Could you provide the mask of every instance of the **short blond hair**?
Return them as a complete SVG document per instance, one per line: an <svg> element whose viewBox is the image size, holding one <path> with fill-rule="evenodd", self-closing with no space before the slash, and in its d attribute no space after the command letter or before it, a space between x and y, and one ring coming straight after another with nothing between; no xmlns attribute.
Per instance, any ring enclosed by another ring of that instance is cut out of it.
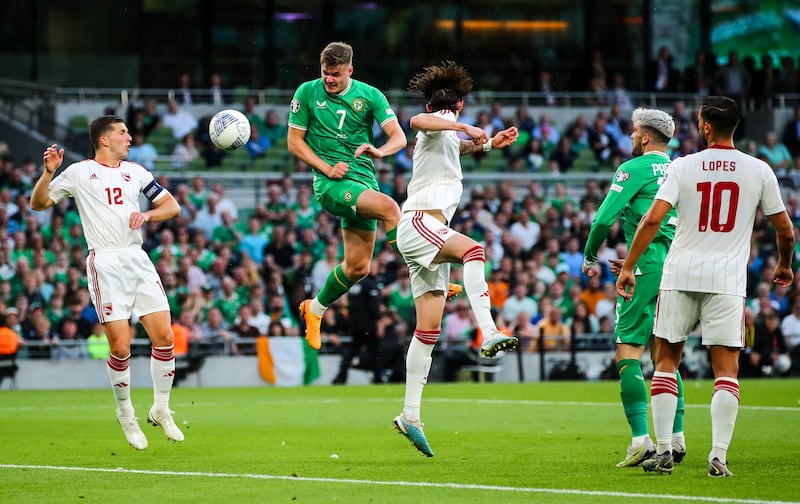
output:
<svg viewBox="0 0 800 504"><path fill-rule="evenodd" d="M348 66L352 65L353 49L350 45L344 42L332 42L325 47L321 53L320 58L320 64L324 67L336 67L344 65Z"/></svg>
<svg viewBox="0 0 800 504"><path fill-rule="evenodd" d="M671 115L666 112L659 110L640 107L635 110L632 115L632 121L639 124L641 128L645 128L662 136L661 143L667 144L673 135L675 130L675 124Z"/></svg>

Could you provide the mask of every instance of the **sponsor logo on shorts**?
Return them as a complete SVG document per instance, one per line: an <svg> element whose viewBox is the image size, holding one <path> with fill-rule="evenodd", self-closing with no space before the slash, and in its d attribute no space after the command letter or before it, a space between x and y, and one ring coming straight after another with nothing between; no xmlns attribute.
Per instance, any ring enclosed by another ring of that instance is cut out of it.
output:
<svg viewBox="0 0 800 504"><path fill-rule="evenodd" d="M300 109L300 104L298 100L296 99L292 99L290 103L290 109L293 113L297 113Z"/></svg>
<svg viewBox="0 0 800 504"><path fill-rule="evenodd" d="M355 98L352 103L352 107L355 111L359 112L363 110L365 104L363 99L361 98Z"/></svg>

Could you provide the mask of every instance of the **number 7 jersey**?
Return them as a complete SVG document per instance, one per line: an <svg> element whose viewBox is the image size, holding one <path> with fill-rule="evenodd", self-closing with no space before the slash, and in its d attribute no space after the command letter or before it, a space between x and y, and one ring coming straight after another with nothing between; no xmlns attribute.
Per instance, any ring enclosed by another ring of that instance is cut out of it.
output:
<svg viewBox="0 0 800 504"><path fill-rule="evenodd" d="M50 182L48 197L57 203L67 197L73 197L79 213L86 242L89 249L123 248L134 246L141 246L143 242L141 229L130 229L129 221L131 213L141 211L139 197L143 192L150 201L155 201L167 195L167 191L156 183L152 174L143 167L135 163L125 161L121 161L119 167L113 167L102 164L92 159L89 159L72 164Z"/></svg>
<svg viewBox="0 0 800 504"><path fill-rule="evenodd" d="M731 147L710 147L700 152L676 159L669 166L666 177L655 198L666 201L676 208L679 216L675 236L665 262L661 285L661 289L724 294L745 296L747 269L756 210L760 207L765 215L774 215L785 210L776 176L768 164Z"/></svg>

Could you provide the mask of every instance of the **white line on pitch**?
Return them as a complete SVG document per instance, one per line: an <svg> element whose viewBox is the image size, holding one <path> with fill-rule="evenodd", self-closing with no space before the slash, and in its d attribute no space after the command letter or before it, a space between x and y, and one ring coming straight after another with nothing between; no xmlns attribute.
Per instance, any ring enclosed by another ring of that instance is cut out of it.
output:
<svg viewBox="0 0 800 504"><path fill-rule="evenodd" d="M296 481L341 484L353 484L371 486L388 486L432 488L528 493L613 497L658 500L670 500L735 504L800 504L792 501L779 501L682 495L617 492L573 489L560 489L448 483L396 481L345 479L244 473L224 473L145 470L118 468L101 468L41 465L0 464L0 469L14 469L60 471L111 473L210 478L234 478L264 480Z"/></svg>
<svg viewBox="0 0 800 504"><path fill-rule="evenodd" d="M442 403L456 403L523 406L562 406L585 407L619 407L619 402L565 401L488 399L465 398L427 398L425 402ZM366 402L379 403L396 402L403 398L337 398L333 399L284 400L284 399L251 401L247 403L256 406L323 404L339 404L353 402ZM0 406L0 412L29 411L46 411L83 410L106 409L111 406L105 404L58 405ZM800 413L800 407L777 406L740 405L739 410L786 412ZM213 407L230 404L241 404L237 402L219 401L210 402L198 401L196 402L173 402L172 407L184 408L195 407ZM685 404L686 409L709 409L710 404Z"/></svg>

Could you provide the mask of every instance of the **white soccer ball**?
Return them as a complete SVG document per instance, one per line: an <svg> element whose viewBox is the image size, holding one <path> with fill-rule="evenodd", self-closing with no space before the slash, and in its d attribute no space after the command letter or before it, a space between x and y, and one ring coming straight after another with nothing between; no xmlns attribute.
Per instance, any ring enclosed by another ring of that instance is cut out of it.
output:
<svg viewBox="0 0 800 504"><path fill-rule="evenodd" d="M250 137L251 131L250 123L247 117L237 110L227 109L216 113L212 118L209 124L209 136L211 141L219 148L223 150L234 150L240 148L246 144Z"/></svg>

